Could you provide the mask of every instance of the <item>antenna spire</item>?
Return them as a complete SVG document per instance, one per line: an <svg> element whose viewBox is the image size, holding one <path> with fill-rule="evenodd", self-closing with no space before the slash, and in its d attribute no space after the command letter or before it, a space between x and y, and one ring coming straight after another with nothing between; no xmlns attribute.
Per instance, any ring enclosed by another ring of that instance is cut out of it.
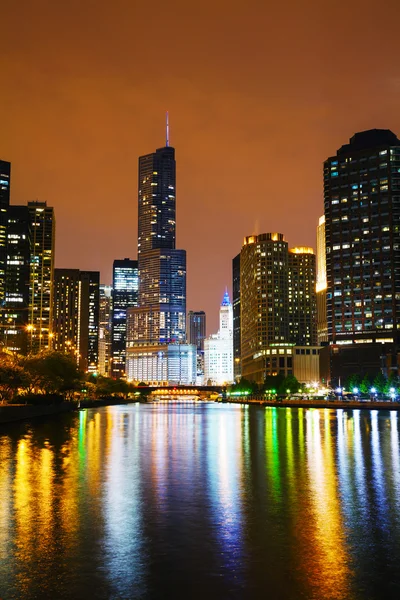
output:
<svg viewBox="0 0 400 600"><path fill-rule="evenodd" d="M166 147L169 147L169 114L167 110L166 115Z"/></svg>

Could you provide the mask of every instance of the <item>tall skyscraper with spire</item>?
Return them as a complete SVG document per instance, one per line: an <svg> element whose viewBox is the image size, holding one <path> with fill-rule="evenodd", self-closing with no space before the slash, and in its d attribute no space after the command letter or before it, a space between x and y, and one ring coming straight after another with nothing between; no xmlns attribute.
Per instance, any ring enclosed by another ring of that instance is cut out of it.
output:
<svg viewBox="0 0 400 600"><path fill-rule="evenodd" d="M128 310L127 362L145 358L147 364L152 351L157 354L156 360L164 350L159 350L159 346L175 343L184 343L186 339L186 250L176 249L176 172L175 149L169 145L169 124L167 113L166 132L166 145L152 153L139 157L138 206L138 256L139 284L138 307ZM154 373L150 367L145 380L159 381L160 377L153 377ZM127 365L127 374L131 369L131 365Z"/></svg>

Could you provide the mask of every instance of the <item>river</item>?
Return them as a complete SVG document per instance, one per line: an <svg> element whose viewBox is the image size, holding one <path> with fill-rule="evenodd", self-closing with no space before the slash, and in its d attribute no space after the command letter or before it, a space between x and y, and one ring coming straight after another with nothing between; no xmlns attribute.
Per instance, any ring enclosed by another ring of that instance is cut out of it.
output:
<svg viewBox="0 0 400 600"><path fill-rule="evenodd" d="M399 417L397 412L366 410L298 409L205 403L175 402L118 406L84 410L47 419L0 426L0 599L201 599L274 599L356 600L400 598L400 468Z"/></svg>

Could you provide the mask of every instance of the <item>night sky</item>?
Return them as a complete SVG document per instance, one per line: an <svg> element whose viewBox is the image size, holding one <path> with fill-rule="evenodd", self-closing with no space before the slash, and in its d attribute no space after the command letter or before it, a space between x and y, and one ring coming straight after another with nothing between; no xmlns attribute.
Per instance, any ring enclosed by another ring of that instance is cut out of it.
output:
<svg viewBox="0 0 400 600"><path fill-rule="evenodd" d="M239 252L244 236L268 231L283 232L290 245L315 245L315 227L322 211L322 162L357 131L370 128L389 128L400 135L400 79L399 28L400 6L399 0L324 2L320 0L275 2L247 0L160 1L110 0L19 0L0 3L0 158L12 161L12 204L40 199L55 207L57 224L56 266L101 271L102 282L110 283L113 258L137 257L137 158L165 144L164 128L165 110L170 110L171 143L177 150L177 246L188 252L188 309L207 310L209 334L216 328L218 308L226 285L231 286L231 258Z"/></svg>

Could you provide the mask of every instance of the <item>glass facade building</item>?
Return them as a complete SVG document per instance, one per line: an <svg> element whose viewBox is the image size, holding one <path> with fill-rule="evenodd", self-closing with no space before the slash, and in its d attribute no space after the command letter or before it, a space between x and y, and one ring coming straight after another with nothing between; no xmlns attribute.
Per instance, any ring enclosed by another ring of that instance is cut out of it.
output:
<svg viewBox="0 0 400 600"><path fill-rule="evenodd" d="M111 375L111 343L112 321L112 287L100 284L99 316L99 374L107 377Z"/></svg>
<svg viewBox="0 0 400 600"><path fill-rule="evenodd" d="M143 361L147 360L144 346L149 346L149 353L156 352L156 346L186 342L186 251L176 249L176 175L175 150L169 146L168 141L166 146L139 158L138 195L138 257L139 279L138 307L129 311L129 333L127 343L127 355L143 357ZM150 372L150 369L135 368L134 373ZM127 364L126 373L133 373L132 369ZM134 354L137 347L143 348L138 354Z"/></svg>
<svg viewBox="0 0 400 600"><path fill-rule="evenodd" d="M111 375L118 378L125 375L126 353L127 309L137 306L139 281L138 272L138 261L127 258L119 260L115 260L113 264L113 283L112 302L113 306L112 321L112 364Z"/></svg>

